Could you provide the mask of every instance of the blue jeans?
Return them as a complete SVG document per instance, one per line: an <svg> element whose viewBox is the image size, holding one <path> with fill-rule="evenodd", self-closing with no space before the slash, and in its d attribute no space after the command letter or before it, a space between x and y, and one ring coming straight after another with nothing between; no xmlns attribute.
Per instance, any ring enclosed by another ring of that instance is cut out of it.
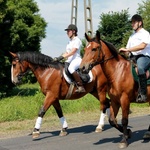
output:
<svg viewBox="0 0 150 150"><path fill-rule="evenodd" d="M150 57L146 56L142 55L144 56L140 56L137 60L137 64L138 72L139 75L144 74L145 74L145 72L149 69L150 65Z"/></svg>

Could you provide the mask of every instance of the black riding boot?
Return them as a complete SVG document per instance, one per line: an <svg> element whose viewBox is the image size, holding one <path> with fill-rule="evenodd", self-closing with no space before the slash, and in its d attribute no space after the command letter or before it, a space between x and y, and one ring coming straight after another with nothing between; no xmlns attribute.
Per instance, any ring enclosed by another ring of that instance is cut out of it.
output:
<svg viewBox="0 0 150 150"><path fill-rule="evenodd" d="M80 77L77 73L78 72L75 72L71 75L73 75L73 79L74 78L77 85L77 88L75 92L80 93L86 92L85 91L85 89L84 89L82 81Z"/></svg>
<svg viewBox="0 0 150 150"><path fill-rule="evenodd" d="M147 83L146 74L140 74L142 75L138 75L139 79L139 89L138 93L139 91L137 98L136 97L136 102L140 102L138 103L142 102L146 102L147 100Z"/></svg>

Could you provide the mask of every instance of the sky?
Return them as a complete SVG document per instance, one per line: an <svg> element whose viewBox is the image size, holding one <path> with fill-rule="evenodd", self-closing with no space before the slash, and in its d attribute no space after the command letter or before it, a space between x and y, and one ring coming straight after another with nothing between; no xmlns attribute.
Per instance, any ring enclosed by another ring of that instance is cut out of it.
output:
<svg viewBox="0 0 150 150"><path fill-rule="evenodd" d="M65 52L66 46L69 40L69 39L64 29L68 27L68 26L71 22L71 12L72 0L33 0L38 3L37 4L39 9L39 14L44 18L47 23L46 34L46 38L44 38L41 42L41 52L52 57L57 57L61 55L61 54ZM135 14L136 13L139 6L138 4L143 4L143 0L95 0L91 0L91 10L92 14L93 30L93 34L98 28L98 27L100 20L100 15L103 13L107 13L112 11L115 12L122 12L120 11L125 10L129 9L129 11L128 11L131 16ZM77 24L78 30L78 37L81 39L85 38L84 37L85 30L84 15L84 0L78 0Z"/></svg>

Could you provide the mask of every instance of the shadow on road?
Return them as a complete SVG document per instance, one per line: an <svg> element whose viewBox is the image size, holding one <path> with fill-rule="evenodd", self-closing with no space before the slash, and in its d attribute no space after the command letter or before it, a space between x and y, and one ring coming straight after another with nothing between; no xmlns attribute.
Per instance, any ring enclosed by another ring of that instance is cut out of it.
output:
<svg viewBox="0 0 150 150"><path fill-rule="evenodd" d="M73 128L67 129L68 134L75 133L79 133L88 134L94 132L95 132L96 126L97 125L84 125L86 126L82 126ZM54 131L50 132L40 132L40 137L36 139L34 139L34 141L38 141L44 139L51 138L49 137L59 136L60 131ZM109 129L110 127L111 129L111 126L106 124L104 128L105 131Z"/></svg>
<svg viewBox="0 0 150 150"><path fill-rule="evenodd" d="M145 140L144 141L143 136L147 130L137 130L139 131L132 132L131 138L129 139L128 140L128 144L129 144L139 141L143 140L142 143L146 143L150 142L150 140ZM109 138L104 138L99 140L98 142L92 144L97 145L106 143L110 143L108 142L113 143L119 143L121 141L122 137L121 133L118 137L116 133L113 137Z"/></svg>
<svg viewBox="0 0 150 150"><path fill-rule="evenodd" d="M95 132L96 125L84 125L86 126L82 126L73 128L67 130L68 134L79 133L85 134L89 134ZM111 132L110 138L103 138L103 136L101 136L99 141L92 144L97 145L107 143L119 143L121 140L122 134L121 134L118 136L117 132L114 132L115 133L113 137ZM148 130L144 129L146 130L140 130L132 132L131 138L128 140L128 144L135 143L133 142L141 141L143 137L144 133ZM34 139L34 141L37 141L53 137L58 136L59 136L60 131L53 131L51 132L41 132L41 137L37 139ZM108 123L107 125L106 123L105 128L103 133L104 135L107 130L107 134L109 133L108 129L112 128ZM146 143L150 141L150 140L143 140L142 143ZM114 127L114 131L116 130L117 131ZM112 132L112 131L113 130L109 131Z"/></svg>

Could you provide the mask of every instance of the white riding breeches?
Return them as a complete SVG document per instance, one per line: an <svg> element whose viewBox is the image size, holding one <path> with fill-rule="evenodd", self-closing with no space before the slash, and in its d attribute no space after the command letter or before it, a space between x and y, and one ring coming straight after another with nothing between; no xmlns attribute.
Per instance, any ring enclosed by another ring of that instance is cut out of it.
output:
<svg viewBox="0 0 150 150"><path fill-rule="evenodd" d="M68 69L71 74L76 71L79 67L82 60L81 58L77 58L71 61L69 66Z"/></svg>

